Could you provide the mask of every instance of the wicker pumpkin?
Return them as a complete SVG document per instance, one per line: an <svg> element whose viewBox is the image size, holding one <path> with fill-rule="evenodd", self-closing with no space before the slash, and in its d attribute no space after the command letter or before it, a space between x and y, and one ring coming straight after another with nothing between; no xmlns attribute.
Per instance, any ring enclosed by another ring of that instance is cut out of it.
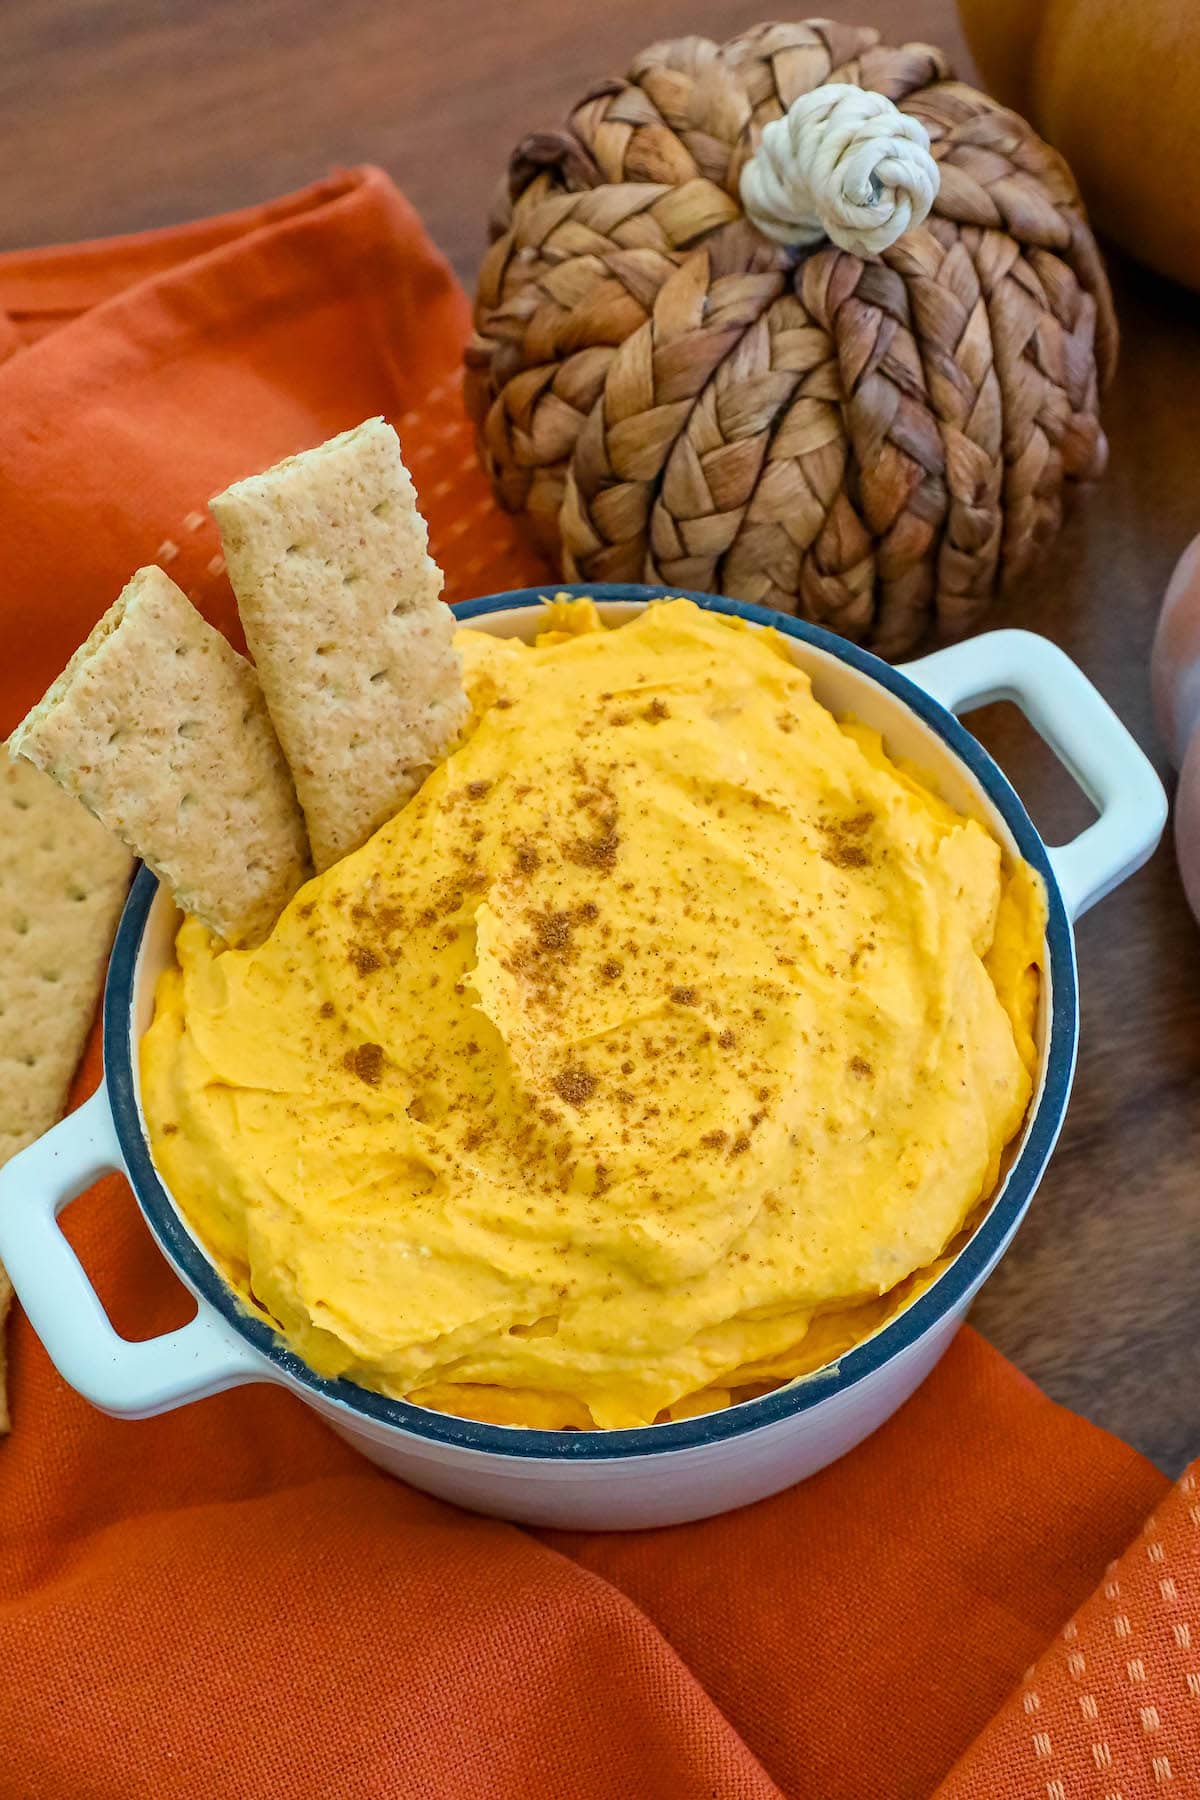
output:
<svg viewBox="0 0 1200 1800"><path fill-rule="evenodd" d="M594 86L560 130L532 134L516 148L494 213L467 358L467 398L498 499L528 517L537 539L569 579L637 581L715 591L801 615L895 657L927 635L960 636L1055 535L1070 484L1100 474L1107 454L1096 399L1114 364L1117 336L1106 278L1068 167L1021 119L950 77L942 53L926 45L882 46L873 31L822 21L759 26L723 46L696 37L650 47L625 77ZM853 173L845 215L788 219L786 155L805 134L825 163ZM860 139L840 148L821 123L832 83L886 97L894 130L868 169ZM924 197L891 192L888 154L933 157Z"/></svg>

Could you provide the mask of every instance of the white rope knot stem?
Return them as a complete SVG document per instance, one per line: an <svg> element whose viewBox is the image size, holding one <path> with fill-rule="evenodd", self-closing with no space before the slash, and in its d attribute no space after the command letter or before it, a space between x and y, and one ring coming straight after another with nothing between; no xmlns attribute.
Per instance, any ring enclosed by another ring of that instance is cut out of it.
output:
<svg viewBox="0 0 1200 1800"><path fill-rule="evenodd" d="M797 98L785 116L765 126L758 151L741 170L740 189L745 214L760 232L788 246L807 246L827 237L839 247L860 255L877 255L928 215L939 187L939 170L929 151L929 136L920 121L902 112L884 94L832 82Z"/></svg>

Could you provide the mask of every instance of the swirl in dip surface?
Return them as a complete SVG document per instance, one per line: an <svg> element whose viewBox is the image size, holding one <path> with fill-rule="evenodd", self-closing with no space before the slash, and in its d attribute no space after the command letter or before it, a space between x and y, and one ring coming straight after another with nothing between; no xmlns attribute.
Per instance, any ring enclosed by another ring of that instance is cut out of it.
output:
<svg viewBox="0 0 1200 1800"><path fill-rule="evenodd" d="M914 1291L990 1192L1030 1100L1045 898L1036 875L887 758L876 735L821 708L780 639L678 599L604 631L590 602L554 603L536 646L460 631L474 716L462 744L363 848L304 887L258 950L224 951L195 919L184 920L141 1053L144 1104L156 1161L177 1202L232 1283L316 1371L465 1415L528 1425L625 1427L723 1404L817 1366L873 1329Z"/></svg>

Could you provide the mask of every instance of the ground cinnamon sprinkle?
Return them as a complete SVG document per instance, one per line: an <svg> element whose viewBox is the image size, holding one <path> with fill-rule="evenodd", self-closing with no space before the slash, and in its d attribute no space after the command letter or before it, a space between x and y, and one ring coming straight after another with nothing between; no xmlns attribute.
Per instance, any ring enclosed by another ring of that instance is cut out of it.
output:
<svg viewBox="0 0 1200 1800"><path fill-rule="evenodd" d="M586 840L576 840L567 847L566 854L569 860L581 866L590 867L608 873L615 867L620 838L615 829L605 829L598 837Z"/></svg>
<svg viewBox="0 0 1200 1800"><path fill-rule="evenodd" d="M514 945L510 956L501 959L503 967L510 973L519 973L529 985L526 991L528 1003L545 1008L553 1006L562 992L565 967L575 960L578 954L573 939L573 916L565 910L531 911L524 914L532 929L532 935L524 938Z"/></svg>
<svg viewBox="0 0 1200 1800"><path fill-rule="evenodd" d="M360 902L350 908L350 917L353 923L374 932L380 936L388 936L402 929L407 921L404 907L396 904L382 904L371 908Z"/></svg>
<svg viewBox="0 0 1200 1800"><path fill-rule="evenodd" d="M538 948L544 952L561 953L569 949L572 941L572 927L569 915L564 911L552 911L538 916L535 921L535 931Z"/></svg>
<svg viewBox="0 0 1200 1800"><path fill-rule="evenodd" d="M584 1106L593 1097L598 1084L596 1076L581 1066L570 1065L559 1073L553 1080L554 1089L563 1101L577 1108Z"/></svg>
<svg viewBox="0 0 1200 1800"><path fill-rule="evenodd" d="M822 823L821 829L826 839L826 847L822 853L824 859L839 868L864 868L871 865L871 856L858 840L865 836L875 821L875 815L869 811L863 811L846 819Z"/></svg>
<svg viewBox="0 0 1200 1800"><path fill-rule="evenodd" d="M383 1048L378 1043L363 1043L347 1051L343 1059L343 1065L352 1073L365 1083L372 1086L377 1086L381 1079L384 1056Z"/></svg>

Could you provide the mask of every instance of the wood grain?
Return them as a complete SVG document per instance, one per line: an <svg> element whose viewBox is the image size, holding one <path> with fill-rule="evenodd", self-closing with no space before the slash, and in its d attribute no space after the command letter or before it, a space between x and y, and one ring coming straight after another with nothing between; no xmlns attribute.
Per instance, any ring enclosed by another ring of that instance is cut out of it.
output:
<svg viewBox="0 0 1200 1800"><path fill-rule="evenodd" d="M0 17L0 165L6 172L0 246L46 243L134 230L248 203L302 185L332 164L371 160L389 168L467 283L478 265L488 202L512 144L526 129L557 120L576 96L650 40L692 30L727 37L766 13L761 0L609 0L603 8L524 0L518 10L471 1L368 0L198 0L166 7L141 0L7 0ZM1078 939L1084 1021L1076 1092L1059 1150L1011 1253L979 1298L975 1322L1052 1395L1120 1434L1172 1473L1200 1449L1200 939L1183 902L1169 846L1148 869L1084 920ZM993 620L1043 629L1067 647L1153 754L1146 659L1158 600L1174 559L1200 524L1200 310L1194 297L1114 260L1124 359L1104 411L1113 453L1108 478L1082 500L1040 574ZM1080 828L1087 808L1011 709L993 708L971 722L1015 779L1051 837ZM824 4L823 13L875 23L892 38L941 42L971 75L949 0L864 0L863 6Z"/></svg>

